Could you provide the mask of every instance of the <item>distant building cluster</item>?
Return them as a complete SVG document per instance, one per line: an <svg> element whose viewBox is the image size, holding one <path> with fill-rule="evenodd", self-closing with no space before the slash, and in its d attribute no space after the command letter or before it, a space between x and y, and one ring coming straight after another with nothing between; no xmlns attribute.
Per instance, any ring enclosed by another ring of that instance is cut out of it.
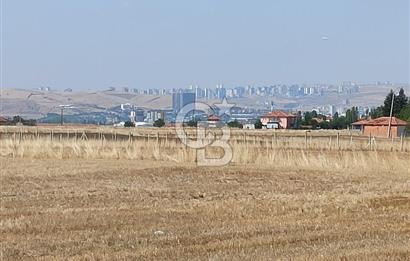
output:
<svg viewBox="0 0 410 261"><path fill-rule="evenodd" d="M270 97L290 97L321 96L332 92L342 94L353 94L359 92L359 85L353 82L344 82L337 86L326 84L304 85L295 84L289 85L283 84L264 86L253 86L251 85L228 88L221 84L216 85L215 88L202 88L197 85L193 85L189 86L188 91L195 94L196 99L203 99L207 100L214 99L223 99L224 97L233 99L253 96ZM110 86L109 91L116 91L139 95L153 95L157 96L166 95L171 95L179 91L179 89L157 89L153 88L147 89L143 89L124 87L119 88Z"/></svg>
<svg viewBox="0 0 410 261"><path fill-rule="evenodd" d="M195 103L196 99L196 94L192 91L190 90L186 90L180 89L172 93L172 104L173 112L177 113L185 106L192 103Z"/></svg>

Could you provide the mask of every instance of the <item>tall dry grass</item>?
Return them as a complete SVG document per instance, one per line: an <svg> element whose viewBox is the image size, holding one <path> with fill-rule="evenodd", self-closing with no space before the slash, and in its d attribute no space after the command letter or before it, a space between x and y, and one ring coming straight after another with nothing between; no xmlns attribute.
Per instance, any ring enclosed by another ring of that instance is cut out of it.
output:
<svg viewBox="0 0 410 261"><path fill-rule="evenodd" d="M275 143L266 141L249 142L245 143L239 140L231 140L230 142L233 152L233 157L230 163L236 165L250 164L286 168L291 168L295 167L307 169L331 169L351 171L359 171L364 168L376 172L410 172L410 152L390 151L364 150L357 149L353 150L339 149L328 150L322 147L310 145L307 149L305 141L296 140ZM0 156L14 158L49 159L115 159L170 161L182 163L196 163L196 150L187 147L178 140L145 140L123 141L95 140L96 139L84 140L65 139L59 140L52 140L45 138L25 139L20 140L10 139L2 139L0 147ZM206 153L209 158L220 158L223 154L223 150L216 148L207 148Z"/></svg>

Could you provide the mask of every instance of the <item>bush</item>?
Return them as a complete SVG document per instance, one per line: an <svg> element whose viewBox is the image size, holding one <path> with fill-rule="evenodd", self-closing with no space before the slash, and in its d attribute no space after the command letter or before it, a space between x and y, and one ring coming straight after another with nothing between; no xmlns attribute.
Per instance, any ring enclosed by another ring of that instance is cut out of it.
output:
<svg viewBox="0 0 410 261"><path fill-rule="evenodd" d="M243 128L243 125L240 123L239 122L236 118L235 120L227 123L228 127L233 128Z"/></svg>
<svg viewBox="0 0 410 261"><path fill-rule="evenodd" d="M135 127L135 123L130 121L126 121L124 124L124 127Z"/></svg>
<svg viewBox="0 0 410 261"><path fill-rule="evenodd" d="M187 126L192 127L197 127L197 121L195 120L190 120L187 124Z"/></svg>
<svg viewBox="0 0 410 261"><path fill-rule="evenodd" d="M155 121L153 125L155 127L161 127L165 126L165 123L163 119L159 119Z"/></svg>
<svg viewBox="0 0 410 261"><path fill-rule="evenodd" d="M263 125L260 119L258 119L256 120L254 126L255 124L255 129L262 129Z"/></svg>

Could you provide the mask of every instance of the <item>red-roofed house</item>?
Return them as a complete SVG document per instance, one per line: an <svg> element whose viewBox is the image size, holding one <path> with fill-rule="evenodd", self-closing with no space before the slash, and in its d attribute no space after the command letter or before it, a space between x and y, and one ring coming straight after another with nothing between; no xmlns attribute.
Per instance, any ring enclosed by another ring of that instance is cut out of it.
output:
<svg viewBox="0 0 410 261"><path fill-rule="evenodd" d="M208 127L218 127L220 124L220 118L218 116L214 115L210 115L209 117L208 115L207 121Z"/></svg>
<svg viewBox="0 0 410 261"><path fill-rule="evenodd" d="M352 124L354 128L361 130L364 135L369 135L381 137L387 137L388 135L389 122L390 118L388 117L381 117L376 119L368 120L363 120L356 122ZM408 123L395 117L392 117L391 126L391 137L399 137L405 134L405 128Z"/></svg>
<svg viewBox="0 0 410 261"><path fill-rule="evenodd" d="M265 126L269 125L267 124L273 122L278 122L280 126L280 128L287 129L295 128L296 126L297 120L297 116L292 114L287 113L282 111L272 111L261 117L261 121L264 126Z"/></svg>
<svg viewBox="0 0 410 261"><path fill-rule="evenodd" d="M0 125L6 125L8 121L7 119L1 116L0 117Z"/></svg>

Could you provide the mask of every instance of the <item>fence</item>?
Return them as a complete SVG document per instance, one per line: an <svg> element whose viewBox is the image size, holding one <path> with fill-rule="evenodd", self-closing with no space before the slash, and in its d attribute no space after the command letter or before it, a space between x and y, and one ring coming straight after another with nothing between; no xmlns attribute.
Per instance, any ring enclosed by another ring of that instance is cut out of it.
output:
<svg viewBox="0 0 410 261"><path fill-rule="evenodd" d="M230 145L241 144L247 147L266 149L274 149L279 148L283 149L316 150L356 150L379 151L391 151L410 152L410 142L409 138L401 137L395 137L390 139L371 136L363 136L356 133L326 132L303 131L295 132L256 131L236 130L231 132ZM106 128L94 129L44 128L30 127L19 128L15 127L13 128L0 128L0 140L12 140L15 142L26 140L39 140L60 141L97 140L103 143L107 141L118 141L131 143L138 141L156 142L159 146L178 146L183 144L176 134L175 129L144 129L138 130L132 129L118 129ZM187 131L189 139L197 139L195 130L190 129ZM211 132L218 136L218 131L214 129L207 129Z"/></svg>

